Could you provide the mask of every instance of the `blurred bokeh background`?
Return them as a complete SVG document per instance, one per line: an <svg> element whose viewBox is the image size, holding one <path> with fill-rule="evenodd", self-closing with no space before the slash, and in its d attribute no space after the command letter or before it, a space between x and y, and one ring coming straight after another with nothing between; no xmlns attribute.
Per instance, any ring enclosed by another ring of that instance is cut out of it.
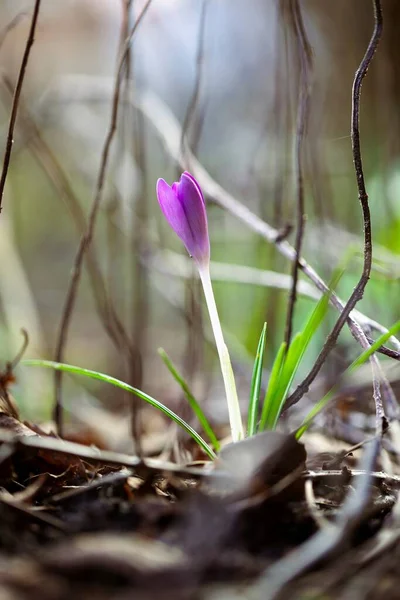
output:
<svg viewBox="0 0 400 600"><path fill-rule="evenodd" d="M182 246L162 220L154 191L158 176L174 182L181 170L164 148L153 120L162 125L164 112L171 113L185 130L190 148L217 182L278 230L295 221L294 149L300 61L290 15L293 0L153 0L134 36L104 190L89 259L85 264L65 350L65 361L111 374L145 390L191 419L181 402L181 394L156 353L163 346L186 376L216 422L226 420L220 378L200 288ZM21 326L29 332L30 343L26 356L53 358L74 257L94 197L102 152L110 122L112 96L120 48L145 3L141 0L42 0L37 31L22 92L11 164L0 222L0 360L9 360L21 346ZM326 280L344 257L352 253L338 291L347 300L362 270L362 222L352 161L350 133L351 90L353 77L367 46L373 27L373 6L369 0L327 2L304 0L298 2L313 55L308 126L303 151L307 221L303 255ZM362 89L361 142L372 215L375 257L373 275L359 309L389 327L399 316L400 191L399 60L400 3L396 0L383 0L384 30L382 42ZM288 275L291 267L276 249L213 203L208 204L213 261L216 297L245 407L254 354L263 322L268 321L268 367L283 337L288 291L267 286L262 271L269 270ZM63 377L63 400L69 420L88 426L96 418L107 442L117 449L129 449L127 405L132 400L104 385ZM34 0L0 0L0 111L2 148L5 144L12 96L29 29ZM50 418L54 392L52 373L20 367L14 392L24 417L37 420ZM359 351L346 330L324 373L340 369ZM332 310L307 356L302 373L311 365L336 314ZM302 296L296 305L295 330L299 328L316 301ZM152 411L142 427L159 429L159 417ZM116 333L109 306L125 329L122 337ZM154 109L140 110L141 103L152 102Z"/></svg>

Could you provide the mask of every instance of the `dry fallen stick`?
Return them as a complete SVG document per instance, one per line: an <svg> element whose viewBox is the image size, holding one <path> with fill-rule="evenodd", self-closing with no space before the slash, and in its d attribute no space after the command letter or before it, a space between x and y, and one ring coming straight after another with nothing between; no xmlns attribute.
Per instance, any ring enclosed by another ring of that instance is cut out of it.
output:
<svg viewBox="0 0 400 600"><path fill-rule="evenodd" d="M359 469L348 469L349 477L356 478L368 475L371 479L371 483L387 483L396 488L400 488L400 476L396 475L390 475L382 471L372 471L367 473L365 470ZM337 478L338 480L343 480L343 470L339 470L333 469L335 470L307 471L305 477L312 480L327 478Z"/></svg>
<svg viewBox="0 0 400 600"><path fill-rule="evenodd" d="M1 451L0 460L9 458L16 449L20 446L34 449L51 451L105 464L116 465L133 469L144 468L150 471L163 472L170 472L178 474L188 475L192 477L223 476L225 473L209 471L202 469L190 467L156 459L150 458L141 459L140 457L111 451L106 451L53 437L47 437L36 435L17 436L11 432L4 429L0 428L0 437Z"/></svg>

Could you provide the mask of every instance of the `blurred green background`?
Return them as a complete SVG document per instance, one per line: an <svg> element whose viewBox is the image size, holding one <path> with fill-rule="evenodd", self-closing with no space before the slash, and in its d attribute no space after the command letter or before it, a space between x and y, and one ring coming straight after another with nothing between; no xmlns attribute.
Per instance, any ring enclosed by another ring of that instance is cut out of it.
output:
<svg viewBox="0 0 400 600"><path fill-rule="evenodd" d="M132 383L188 416L177 387L157 356L157 347L163 346L183 372L216 421L226 421L221 382L200 289L182 246L161 218L155 195L155 180L161 176L171 183L179 177L179 168L165 150L151 121L132 102L149 92L184 125L192 150L216 181L262 218L278 229L295 220L294 146L299 72L299 56L288 17L292 0L153 0L133 40L128 79L124 84L118 122L92 249L104 286L95 288L86 268L80 285L65 353L66 362L103 371ZM11 165L0 222L0 358L3 363L15 354L21 343L20 327L28 330L30 343L26 356L53 358L64 300L81 231L94 196L102 149L110 122L111 100L121 42L145 4L142 0L43 0L34 44L23 89ZM326 281L350 248L359 253L349 262L338 291L347 300L361 272L362 222L352 161L350 133L351 90L353 77L367 46L373 27L373 3L365 0L326 2L306 0L299 3L314 60L309 121L303 156L307 221L303 255ZM384 36L362 90L361 143L372 216L375 264L371 280L359 309L388 327L399 318L400 188L399 42L400 6L398 0L383 0ZM245 407L255 349L264 320L268 321L267 368L283 337L288 292L260 285L260 273L252 272L253 284L242 282L243 274L236 265L290 274L290 264L271 246L217 206L208 206L213 261L226 264L216 266L215 293L238 379L238 387ZM113 436L108 432L107 444L122 450L127 447L126 399L119 391L65 377L63 399L70 420L89 425L108 409L104 430L114 423ZM0 0L1 139L4 148L12 95L28 31L33 0ZM25 419L50 419L53 396L53 374L20 367L14 392ZM132 343L133 354L111 340L97 307L106 298L111 302ZM342 348L333 355L325 370L341 368L359 351L346 330L341 337ZM336 316L332 309L318 339L314 340L300 373L306 374ZM296 304L295 330L299 329L315 302L302 297ZM158 418L152 413L147 428L159 428Z"/></svg>

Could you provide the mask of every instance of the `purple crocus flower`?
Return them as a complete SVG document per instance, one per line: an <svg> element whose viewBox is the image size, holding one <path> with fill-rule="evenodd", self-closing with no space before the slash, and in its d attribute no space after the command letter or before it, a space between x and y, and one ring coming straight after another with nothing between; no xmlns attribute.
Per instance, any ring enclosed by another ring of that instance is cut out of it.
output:
<svg viewBox="0 0 400 600"><path fill-rule="evenodd" d="M156 189L157 196L161 209L169 224L183 242L189 253L195 260L203 288L217 347L226 392L229 416L233 440L236 441L243 438L244 434L234 376L228 350L225 343L213 292L210 271L210 246L206 210L203 194L197 181L190 173L184 172L179 181L169 186L164 179L158 179Z"/></svg>
<svg viewBox="0 0 400 600"><path fill-rule="evenodd" d="M210 246L205 201L199 184L191 174L184 172L179 181L174 183L170 186L164 179L158 179L156 189L158 201L165 217L171 227L183 242L187 250L197 263L199 268L208 266L210 258Z"/></svg>

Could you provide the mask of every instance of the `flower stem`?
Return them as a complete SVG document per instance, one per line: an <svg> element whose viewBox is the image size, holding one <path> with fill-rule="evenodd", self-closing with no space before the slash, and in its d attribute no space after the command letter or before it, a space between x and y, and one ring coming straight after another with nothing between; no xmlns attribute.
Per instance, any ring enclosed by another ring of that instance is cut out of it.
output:
<svg viewBox="0 0 400 600"><path fill-rule="evenodd" d="M204 292L219 357L226 395L232 438L234 442L244 438L244 433L239 403L236 388L235 380L228 350L225 343L216 305L211 280L209 266L207 265L199 268L199 272Z"/></svg>

